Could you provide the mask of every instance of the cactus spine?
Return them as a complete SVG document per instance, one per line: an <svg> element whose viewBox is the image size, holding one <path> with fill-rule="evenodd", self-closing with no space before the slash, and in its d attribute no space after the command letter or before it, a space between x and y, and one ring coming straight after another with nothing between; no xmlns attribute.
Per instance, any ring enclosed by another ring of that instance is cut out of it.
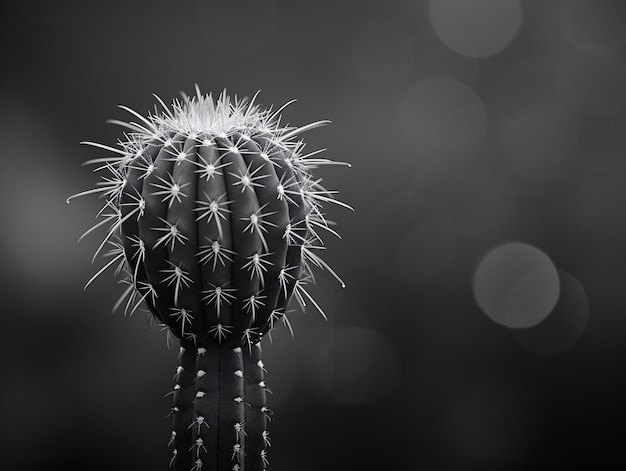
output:
<svg viewBox="0 0 626 471"><path fill-rule="evenodd" d="M87 286L110 266L127 286L116 306L125 305L125 312L132 313L143 305L180 343L180 364L176 370L172 412L173 428L170 441L173 451L171 466L177 470L255 471L266 469L269 440L267 425L271 413L267 406L260 339L282 322L288 324L287 307L292 294L303 308L309 302L325 315L304 287L314 281L313 266L327 270L343 284L339 277L315 252L323 246L320 229L337 235L323 215L322 204L330 202L352 209L336 199L311 172L320 165L347 164L318 157L318 152L304 154L304 142L297 137L303 132L327 123L321 120L299 128L280 126L280 110L261 110L253 101L232 99L223 92L216 101L197 90L197 96L175 100L169 108L157 97L162 109L145 117L122 105L137 121L115 123L128 129L117 148L91 142L85 142L115 155L89 161L108 173L96 188L73 196L100 193L105 199L100 221L82 236L102 226L109 227L93 258L102 252L109 261L87 282Z"/></svg>

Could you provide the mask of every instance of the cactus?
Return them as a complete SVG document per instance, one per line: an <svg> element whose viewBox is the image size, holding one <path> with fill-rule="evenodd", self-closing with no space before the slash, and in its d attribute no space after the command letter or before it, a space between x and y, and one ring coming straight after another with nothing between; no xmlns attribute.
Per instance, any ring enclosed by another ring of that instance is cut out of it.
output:
<svg viewBox="0 0 626 471"><path fill-rule="evenodd" d="M174 452L170 464L175 470L208 471L266 470L270 438L266 425L272 414L266 403L265 367L261 359L260 339L283 322L291 328L286 313L292 295L303 308L310 302L326 317L305 286L314 281L313 267L328 270L344 286L343 282L315 251L324 248L320 232L324 230L338 236L322 213L322 203L334 203L352 210L321 185L321 179L315 179L311 171L321 165L348 164L318 157L319 151L305 154L301 133L328 123L322 120L299 128L280 125L282 108L263 110L251 100L231 99L224 91L215 102L211 95L202 95L196 86L197 96L174 100L170 108L155 95L161 108L146 117L122 105L137 120L128 122L112 121L127 129L116 148L92 142L84 143L114 154L87 162L108 173L96 188L73 195L100 194L106 202L98 214L102 219L81 238L104 226L107 233L93 256L103 255L106 261L85 286L111 267L127 287L115 306L131 314L144 304L155 319L180 342L180 363L176 371L171 413L173 424L170 440Z"/></svg>

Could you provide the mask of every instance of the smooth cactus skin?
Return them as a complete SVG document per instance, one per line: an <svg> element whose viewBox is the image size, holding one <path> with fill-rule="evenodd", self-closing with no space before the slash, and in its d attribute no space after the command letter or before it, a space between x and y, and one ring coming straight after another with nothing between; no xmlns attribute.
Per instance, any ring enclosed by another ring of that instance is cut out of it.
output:
<svg viewBox="0 0 626 471"><path fill-rule="evenodd" d="M107 232L94 257L110 245L106 263L86 285L111 266L128 286L117 305L132 313L144 303L152 314L180 343L180 363L176 372L171 413L173 422L171 466L176 470L265 471L270 440L266 426L271 414L266 405L266 390L260 340L281 321L288 324L286 312L293 294L303 308L309 301L324 314L304 287L314 280L312 266L328 270L344 285L334 272L314 251L323 247L320 229L336 234L324 217L321 205L327 201L352 209L334 198L334 192L324 189L310 171L323 164L347 164L318 157L318 151L305 155L303 142L296 137L302 132L327 123L323 120L298 128L280 126L280 110L262 110L251 101L232 99L223 92L216 101L197 90L197 95L167 106L157 97L163 111L144 117L124 106L137 120L132 123L115 122L128 129L118 149L90 142L85 143L112 152L116 155L90 161L109 173L97 188L76 195L100 193L107 199L99 214L104 219L84 234L108 225Z"/></svg>

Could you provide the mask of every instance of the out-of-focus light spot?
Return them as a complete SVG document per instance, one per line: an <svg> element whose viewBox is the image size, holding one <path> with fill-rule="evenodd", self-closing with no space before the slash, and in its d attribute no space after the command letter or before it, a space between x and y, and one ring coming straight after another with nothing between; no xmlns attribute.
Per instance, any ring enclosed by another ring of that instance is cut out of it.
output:
<svg viewBox="0 0 626 471"><path fill-rule="evenodd" d="M594 54L607 54L616 52L626 45L626 29L624 25L626 21L626 3L622 0L568 0L561 2L560 15L560 21L563 34L570 43L584 52Z"/></svg>
<svg viewBox="0 0 626 471"><path fill-rule="evenodd" d="M533 104L504 118L502 124L502 144L508 161L513 169L518 175L533 180L547 180L562 177L577 149L579 128L577 120L567 112L556 106L549 104Z"/></svg>
<svg viewBox="0 0 626 471"><path fill-rule="evenodd" d="M556 304L559 296L559 280L556 268L548 256L537 248L524 243L514 242L501 245L492 250L481 260L474 275L473 284L474 296L479 306L492 320L504 326L512 328L528 328L542 322L550 313Z"/></svg>
<svg viewBox="0 0 626 471"><path fill-rule="evenodd" d="M397 194L385 200L375 207L370 215L368 224L370 229L366 232L368 253L373 264L382 274L392 279L407 283L423 282L434 277L444 271L452 261L456 252L456 233L451 222L444 215L439 207L431 200L420 196L405 194Z"/></svg>
<svg viewBox="0 0 626 471"><path fill-rule="evenodd" d="M618 55L605 55L601 56L585 54L576 49L572 49L564 55L555 67L555 76L559 94L566 103L579 113L592 117L605 118L613 116L623 110L626 105L626 64Z"/></svg>
<svg viewBox="0 0 626 471"><path fill-rule="evenodd" d="M360 327L346 327L335 330L330 351L333 362L333 388L329 396L330 401L337 404L354 405L361 405L377 401L390 396L400 385L403 371L402 358L396 346L384 335L372 329Z"/></svg>
<svg viewBox="0 0 626 471"><path fill-rule="evenodd" d="M472 233L480 233L495 227L503 221L517 199L517 192L509 180L502 175L490 169L464 168L456 171L452 169L436 174L422 170L418 171L412 181L412 189L431 198L440 204L454 221L458 229Z"/></svg>
<svg viewBox="0 0 626 471"><path fill-rule="evenodd" d="M225 2L212 2L204 0L200 0L198 4L198 13L197 18L199 31L213 47L229 52L247 52L257 50L264 46L272 39L276 32L278 13L274 0L233 0Z"/></svg>
<svg viewBox="0 0 626 471"><path fill-rule="evenodd" d="M513 329L512 332L516 339L526 348L537 353L559 353L564 351L574 344L584 331L588 323L589 305L585 289L576 278L566 272L559 270L560 292L559 300L550 315L541 323L528 329Z"/></svg>
<svg viewBox="0 0 626 471"><path fill-rule="evenodd" d="M419 151L461 151L470 155L483 141L487 128L487 117L485 109L479 97L471 88L456 80L445 77L438 76L424 79L411 88L404 97L399 107L399 116L401 128L410 140L417 145Z"/></svg>
<svg viewBox="0 0 626 471"><path fill-rule="evenodd" d="M375 83L382 84L394 83L402 79L410 69L413 63L414 52L411 38L407 30L400 24L391 20L377 19L362 26L356 33L352 42L353 61L357 73L362 77Z"/></svg>
<svg viewBox="0 0 626 471"><path fill-rule="evenodd" d="M476 58L493 56L507 47L513 40L520 30L522 23L522 9L518 0L430 0L429 7L429 16L432 26L443 43L456 52L462 55Z"/></svg>

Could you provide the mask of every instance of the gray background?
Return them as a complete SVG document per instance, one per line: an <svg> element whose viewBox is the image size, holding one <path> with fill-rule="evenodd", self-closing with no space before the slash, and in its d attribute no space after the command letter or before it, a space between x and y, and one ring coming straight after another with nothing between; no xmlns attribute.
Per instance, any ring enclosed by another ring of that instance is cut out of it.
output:
<svg viewBox="0 0 626 471"><path fill-rule="evenodd" d="M327 157L353 164L318 172L356 211L328 208L328 218L336 220L343 240L329 239L325 258L348 284L345 290L326 272L312 291L330 319L326 323L314 310L291 315L295 339L282 327L263 347L276 418L271 424L270 470L520 469L623 466L624 374L626 347L626 158L626 2L577 0L289 1L4 1L0 14L0 197L0 267L3 284L0 461L5 469L157 470L167 468L171 379L176 366L176 347L166 348L164 332L148 325L144 312L129 318L110 310L122 289L109 273L84 291L80 289L96 269L89 261L99 242L97 235L75 243L99 209L97 198L83 198L66 205L67 196L93 186L97 178L81 162L101 155L78 143L85 139L114 145L121 131L103 120L131 118L115 106L122 103L144 114L154 108L153 92L168 101L198 84L202 90L249 96L260 90L259 103L278 106L296 97L283 116L294 126L329 118L333 124L306 134L309 149L328 148Z"/></svg>

